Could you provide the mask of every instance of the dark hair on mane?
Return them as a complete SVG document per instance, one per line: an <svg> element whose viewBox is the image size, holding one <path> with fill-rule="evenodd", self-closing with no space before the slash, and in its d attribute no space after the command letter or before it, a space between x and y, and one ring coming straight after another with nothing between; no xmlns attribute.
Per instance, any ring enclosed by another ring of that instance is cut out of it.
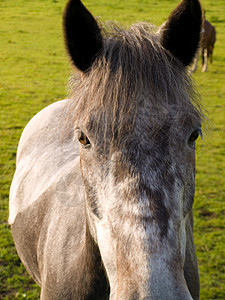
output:
<svg viewBox="0 0 225 300"><path fill-rule="evenodd" d="M71 99L68 104L69 122L69 126L88 126L90 129L95 127L95 135L104 130L105 137L110 132L115 136L132 128L136 121L137 112L140 108L148 111L148 117L151 118L151 110L161 113L163 107L164 112L168 106L174 106L174 112L179 119L183 117L179 114L186 112L201 119L204 118L199 101L199 96L195 89L191 78L184 66L173 56L161 46L159 33L155 33L153 26L143 23L136 24L127 29L122 28L115 24L111 23L102 30L104 35L104 41L103 48L94 62L91 68L86 72L77 74L70 79Z"/></svg>

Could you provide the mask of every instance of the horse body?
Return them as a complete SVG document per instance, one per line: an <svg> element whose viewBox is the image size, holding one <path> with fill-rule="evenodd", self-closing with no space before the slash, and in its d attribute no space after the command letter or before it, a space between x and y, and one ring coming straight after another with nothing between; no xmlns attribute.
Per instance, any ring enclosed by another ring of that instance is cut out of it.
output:
<svg viewBox="0 0 225 300"><path fill-rule="evenodd" d="M87 235L85 225L85 216L83 182L81 178L79 158L79 145L73 141L73 131L67 138L62 140L62 130L60 126L64 119L64 109L66 100L54 103L37 114L27 125L22 135L17 152L17 167L10 193L10 198L18 200L10 203L10 216L9 221L12 225L12 235L19 237L16 241L17 250L22 261L33 278L42 288L42 299L73 299L78 294L82 300L82 290L79 291L79 285L87 287L102 277L99 286L108 284L102 273L99 253L91 241L87 242ZM91 278L86 278L86 272L94 274L96 279L92 283ZM85 258L85 247L89 257ZM88 299L93 299L91 293ZM96 295L101 294L97 289ZM89 267L88 258L91 259Z"/></svg>
<svg viewBox="0 0 225 300"><path fill-rule="evenodd" d="M199 56L201 52L202 60L202 72L206 72L208 67L208 60L209 60L211 64L213 61L213 50L216 39L216 32L215 28L209 21L205 20L204 21L204 26L202 32L202 36L201 41L200 50L195 59L192 69L193 72L195 72L197 68L197 64L199 57Z"/></svg>
<svg viewBox="0 0 225 300"><path fill-rule="evenodd" d="M109 36L103 37L99 25L79 0L70 0L65 11L65 35L67 47L74 65L80 70L73 85L72 99L53 104L42 111L32 119L23 132L18 149L16 170L10 192L10 214L9 221L19 256L32 277L41 287L41 299L104 299L137 300L174 299L190 300L199 298L199 284L197 260L194 248L192 206L194 198L195 141L201 132L201 112L193 103L194 93L186 68L191 62L198 47L201 28L201 7L197 0L184 0L172 13L159 34L154 34L147 25L139 24L127 30L116 28ZM185 42L194 43L187 49ZM188 23L187 14L192 25Z"/></svg>
<svg viewBox="0 0 225 300"><path fill-rule="evenodd" d="M209 59L211 64L213 60L213 50L216 39L216 34L215 27L211 25L209 21L205 20L204 23L204 31L202 41L202 70L203 72L207 71L207 70L208 61Z"/></svg>

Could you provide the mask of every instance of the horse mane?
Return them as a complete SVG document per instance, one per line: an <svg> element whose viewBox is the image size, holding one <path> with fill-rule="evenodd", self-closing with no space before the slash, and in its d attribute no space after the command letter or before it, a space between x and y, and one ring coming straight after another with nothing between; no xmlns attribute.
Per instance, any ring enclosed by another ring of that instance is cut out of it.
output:
<svg viewBox="0 0 225 300"><path fill-rule="evenodd" d="M68 116L67 127L83 127L95 131L94 135L107 136L117 137L131 129L135 124L138 110L142 109L147 112L147 118L151 118L158 121L161 119L154 116L157 114L162 117L162 111L166 113L168 107L174 106L174 113L178 119L182 119L184 112L193 115L202 120L204 117L200 103L200 97L196 90L190 75L183 65L176 58L163 48L160 42L160 33L156 31L154 26L144 23L139 23L132 25L129 29L121 27L114 23L107 23L102 30L104 38L103 48L88 71L84 73L79 72L70 78L69 85L71 93L71 99L68 103L67 110Z"/></svg>

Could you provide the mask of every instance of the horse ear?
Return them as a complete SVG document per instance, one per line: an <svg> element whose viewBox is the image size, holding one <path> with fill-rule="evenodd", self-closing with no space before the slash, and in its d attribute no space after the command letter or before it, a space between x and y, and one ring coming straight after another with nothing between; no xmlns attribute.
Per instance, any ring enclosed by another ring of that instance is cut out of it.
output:
<svg viewBox="0 0 225 300"><path fill-rule="evenodd" d="M79 69L84 72L91 66L98 53L102 47L103 42L101 32L99 27L96 21L89 11L85 7L80 0L70 0L67 5L65 10L64 17L64 32L67 49L75 66Z"/></svg>
<svg viewBox="0 0 225 300"><path fill-rule="evenodd" d="M198 0L183 0L175 9L170 15L162 30L161 39L161 43L163 47L169 51L177 58L186 66L190 65L193 60L199 45L202 27L202 11L201 6Z"/></svg>

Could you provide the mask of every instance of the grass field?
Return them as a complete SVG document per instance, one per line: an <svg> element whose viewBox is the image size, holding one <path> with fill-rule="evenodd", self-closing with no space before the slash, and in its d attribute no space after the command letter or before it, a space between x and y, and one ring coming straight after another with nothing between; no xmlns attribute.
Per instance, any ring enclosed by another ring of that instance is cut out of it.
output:
<svg viewBox="0 0 225 300"><path fill-rule="evenodd" d="M31 117L48 104L66 97L66 91L65 86L71 70L64 48L62 29L62 15L66 0L0 0L0 7L0 50L0 101L1 105L0 128L1 171L0 212L0 299L39 299L39 289L33 282L22 265L16 253L7 221L8 215L8 196L10 185L15 168L16 149L22 130ZM225 152L225 0L202 0L202 4L206 11L206 17L217 29L217 40L215 46L213 65L209 66L207 73L200 73L200 67L194 76L203 99L203 104L208 113L210 128L205 134L204 142L198 142L197 149L196 194L194 207L195 229L194 235L200 271L202 300L225 299ZM130 24L136 21L150 21L158 26L165 21L169 13L177 4L178 0L116 0L112 1L98 0L85 0L84 2L91 11L102 20L116 20L124 24Z"/></svg>

